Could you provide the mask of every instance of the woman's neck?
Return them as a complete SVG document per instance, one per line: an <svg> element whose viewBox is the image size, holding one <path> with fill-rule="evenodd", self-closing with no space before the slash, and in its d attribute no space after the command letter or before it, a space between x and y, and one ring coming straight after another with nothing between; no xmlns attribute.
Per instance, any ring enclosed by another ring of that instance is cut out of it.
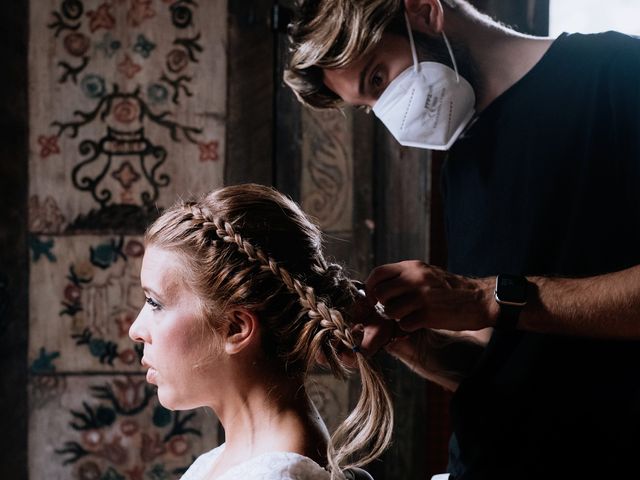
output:
<svg viewBox="0 0 640 480"><path fill-rule="evenodd" d="M293 452L309 457L321 465L326 464L326 448L329 436L326 428L300 380L274 378L266 380L264 376L254 382L243 382L241 388L235 388L225 396L224 404L214 409L225 430L225 449L216 465L215 472L217 476L227 469L263 453L279 451Z"/></svg>

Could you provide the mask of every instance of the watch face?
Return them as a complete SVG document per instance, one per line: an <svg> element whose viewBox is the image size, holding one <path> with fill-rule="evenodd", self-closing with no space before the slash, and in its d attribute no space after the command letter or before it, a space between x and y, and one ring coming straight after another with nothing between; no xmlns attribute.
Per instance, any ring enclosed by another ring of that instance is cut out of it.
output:
<svg viewBox="0 0 640 480"><path fill-rule="evenodd" d="M515 304L525 304L527 300L527 287L528 283L525 277L513 275L500 274L497 278L496 287L496 299L500 302Z"/></svg>

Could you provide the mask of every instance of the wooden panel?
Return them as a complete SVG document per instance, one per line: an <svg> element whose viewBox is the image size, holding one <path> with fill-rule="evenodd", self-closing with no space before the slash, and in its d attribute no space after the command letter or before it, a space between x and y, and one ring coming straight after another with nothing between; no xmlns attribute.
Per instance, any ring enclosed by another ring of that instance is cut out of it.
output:
<svg viewBox="0 0 640 480"><path fill-rule="evenodd" d="M139 355L128 335L128 330L144 302L139 276L143 251L140 237L71 236L43 237L32 235L31 240L30 311L29 364L32 373L104 371L141 371Z"/></svg>
<svg viewBox="0 0 640 480"><path fill-rule="evenodd" d="M382 125L378 124L375 178L377 186L376 191L376 265L412 259L427 260L429 256L429 230L430 154L427 150L402 148L386 131ZM426 471L426 456L424 450L426 438L426 382L395 360L387 359L385 363L387 375L394 397L396 421L393 447L383 456L383 465L373 465L371 471L375 478L388 479L423 479Z"/></svg>
<svg viewBox="0 0 640 480"><path fill-rule="evenodd" d="M228 151L225 170L225 184L252 182L264 184L273 184L273 155L274 55L274 38L268 22L272 1L266 0L235 0L228 2L229 14L228 76L229 80L227 146Z"/></svg>
<svg viewBox="0 0 640 480"><path fill-rule="evenodd" d="M225 152L226 84L226 2L145 1L115 2L92 0L63 2L48 0L31 9L30 70L30 201L36 210L58 210L58 222L36 226L38 233L104 231L139 232L160 208L173 203L178 195L203 192L222 184Z"/></svg>
<svg viewBox="0 0 640 480"><path fill-rule="evenodd" d="M28 274L26 206L28 141L27 120L27 62L28 2L17 2L3 11L3 24L0 45L0 56L3 60L3 73L0 77L0 202L2 209L0 217L0 409L2 413L2 434L0 438L0 468L3 478L14 480L25 480L27 476L27 370L25 366L28 344Z"/></svg>
<svg viewBox="0 0 640 480"><path fill-rule="evenodd" d="M172 412L163 408L158 402L155 388L146 383L143 375L116 376L86 376L34 375L30 381L30 415L29 474L32 479L52 478L82 480L91 479L136 480L177 478L192 462L194 457L218 445L217 419L205 410Z"/></svg>
<svg viewBox="0 0 640 480"><path fill-rule="evenodd" d="M319 111L304 109L302 115L303 137L302 159L303 165L301 195L303 208L318 221L324 232L350 232L353 227L353 144L352 119L350 110L338 111Z"/></svg>

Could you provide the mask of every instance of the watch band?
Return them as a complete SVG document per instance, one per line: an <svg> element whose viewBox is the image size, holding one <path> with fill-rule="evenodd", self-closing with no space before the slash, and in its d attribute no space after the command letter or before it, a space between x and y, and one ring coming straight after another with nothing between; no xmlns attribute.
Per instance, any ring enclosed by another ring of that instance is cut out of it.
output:
<svg viewBox="0 0 640 480"><path fill-rule="evenodd" d="M499 305L500 309L496 323L496 328L507 330L515 330L518 323L520 313L527 303L528 291L529 284L526 278L522 275L500 274L496 278L495 299Z"/></svg>
<svg viewBox="0 0 640 480"><path fill-rule="evenodd" d="M500 311L497 320L496 324L496 328L504 330L508 330L515 331L518 323L519 317L522 307L513 305L503 304L499 304Z"/></svg>

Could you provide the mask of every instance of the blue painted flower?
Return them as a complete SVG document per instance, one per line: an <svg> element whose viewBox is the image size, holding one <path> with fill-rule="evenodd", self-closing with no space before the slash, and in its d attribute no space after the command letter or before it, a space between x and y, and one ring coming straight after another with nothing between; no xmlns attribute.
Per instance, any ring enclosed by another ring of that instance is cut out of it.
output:
<svg viewBox="0 0 640 480"><path fill-rule="evenodd" d="M106 57L110 58L120 49L122 45L120 41L116 39L114 39L110 32L106 32L103 37L101 43L96 43L95 48L102 51Z"/></svg>
<svg viewBox="0 0 640 480"><path fill-rule="evenodd" d="M156 45L145 37L142 33L137 38L137 40L133 47L133 52L140 54L143 58L148 58L153 50L155 49Z"/></svg>
<svg viewBox="0 0 640 480"><path fill-rule="evenodd" d="M167 100L169 93L167 89L164 85L157 83L152 83L147 88L147 95L150 102L155 103L163 103Z"/></svg>
<svg viewBox="0 0 640 480"><path fill-rule="evenodd" d="M56 351L50 353L46 351L44 347L41 347L39 353L39 357L34 360L30 368L31 372L36 374L39 373L51 373L55 371L55 365L53 364L53 360L60 356L60 353Z"/></svg>
<svg viewBox="0 0 640 480"><path fill-rule="evenodd" d="M81 87L86 96L90 98L100 98L105 95L106 91L105 82L101 76L93 74L89 74L84 77L81 82Z"/></svg>

